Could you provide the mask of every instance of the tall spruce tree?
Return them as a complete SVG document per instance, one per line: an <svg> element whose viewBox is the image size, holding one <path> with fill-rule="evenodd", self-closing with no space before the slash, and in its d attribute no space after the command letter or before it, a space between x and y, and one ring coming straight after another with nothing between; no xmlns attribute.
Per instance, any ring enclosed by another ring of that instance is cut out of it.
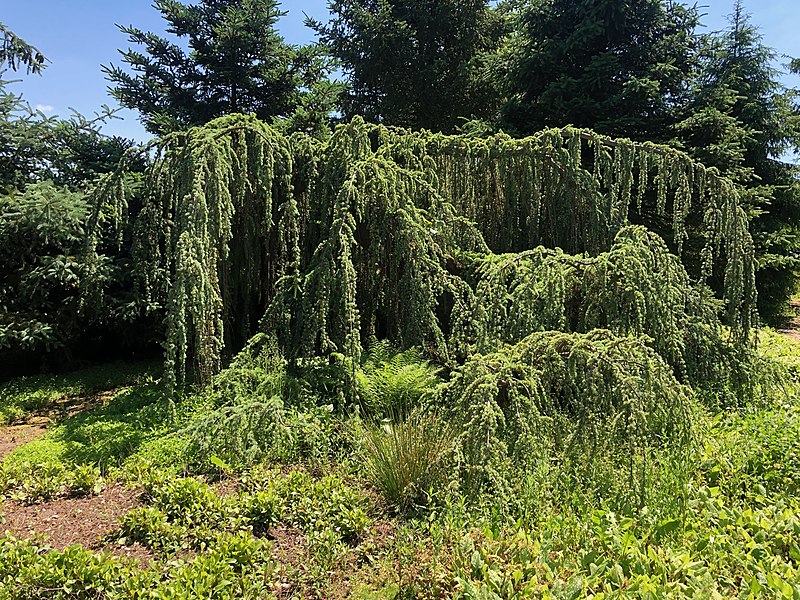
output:
<svg viewBox="0 0 800 600"><path fill-rule="evenodd" d="M746 188L759 267L757 276L760 314L769 321L779 320L788 299L795 291L800 263L795 257L800 247L800 192L797 181L798 169L785 159L786 151L798 144L798 131L792 115L791 94L780 81L780 72L774 67L777 57L775 51L765 45L757 28L751 22L742 2L737 0L725 31L706 36L701 54L701 65L694 83L693 100L688 116L676 128L678 140L685 150L709 166L714 166Z"/></svg>
<svg viewBox="0 0 800 600"><path fill-rule="evenodd" d="M497 101L486 64L504 31L504 19L484 0L346 0L328 3L333 18L326 24L309 19L308 24L319 34L321 42L340 63L349 87L341 105L346 117L360 115L373 122L438 131L453 131L466 118L484 118L493 115Z"/></svg>
<svg viewBox="0 0 800 600"><path fill-rule="evenodd" d="M131 71L115 66L103 67L112 86L109 91L125 106L139 111L146 128L153 133L161 133L204 123L223 115L233 113L252 113L263 120L303 113L298 120L307 130L320 127L319 119L327 116L336 96L335 86L326 81L331 62L314 46L296 47L286 43L275 27L283 13L277 0L201 0L198 4L186 5L177 0L156 0L154 5L167 23L167 32L179 38L188 49L163 37L132 27L119 27L129 37L129 41L144 49L121 51L122 58Z"/></svg>
<svg viewBox="0 0 800 600"><path fill-rule="evenodd" d="M520 134L529 134L549 126L575 125L589 127L606 134L631 138L663 141L668 127L674 120L674 108L684 103L688 87L686 83L692 70L696 37L694 31L698 21L697 11L676 2L660 0L529 0L522 5L512 50L512 64L508 84L509 100L503 108L501 122L504 129Z"/></svg>

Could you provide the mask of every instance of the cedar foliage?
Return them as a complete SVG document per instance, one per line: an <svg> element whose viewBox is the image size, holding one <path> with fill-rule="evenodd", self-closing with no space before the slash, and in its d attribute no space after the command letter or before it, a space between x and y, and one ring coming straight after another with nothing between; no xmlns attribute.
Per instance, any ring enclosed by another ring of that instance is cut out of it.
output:
<svg viewBox="0 0 800 600"><path fill-rule="evenodd" d="M593 256L572 256L560 250L540 247L516 254L488 255L475 262L473 279L475 292L474 311L468 319L475 328L476 350L486 352L497 347L498 343L517 343L532 332L549 330L587 333L596 329L609 329L620 335L647 336L649 345L683 377L693 382L702 381L713 371L721 379L733 359L718 343L723 334L709 290L692 284L682 264L661 239L641 226L628 226L620 231L609 251Z"/></svg>
<svg viewBox="0 0 800 600"><path fill-rule="evenodd" d="M657 333L653 344L682 372L686 358L686 337L692 329L679 314L682 310L710 331L718 331L716 316L690 288L688 277L661 243L639 230L626 230L632 212L655 214L671 225L672 250L680 257L687 238L701 248L697 278L724 278L725 319L735 342L747 342L754 323L753 249L746 216L739 205L737 188L728 180L670 148L609 138L573 128L549 130L522 140L500 134L484 140L369 125L359 118L339 127L326 144L301 135L288 137L252 117L233 115L153 143L155 159L145 178L146 199L136 218L135 255L140 261L139 276L143 292L166 308L166 369L174 386L187 382L187 364L201 383L219 369L225 353L237 350L256 331L259 315L263 329L275 332L290 359L339 353L355 364L369 339L388 339L400 347L419 345L446 365L465 358L479 342L469 323L491 282L474 282L476 255L491 263L495 252L523 253L537 246L562 250L594 265L584 277L587 297L603 303L596 289L629 288L633 305L615 313L585 306L584 329L603 325L626 334ZM98 188L97 195L109 199L108 213L121 220L125 210L124 165ZM640 253L638 268L615 284L608 265L629 252ZM648 285L662 295L661 304L648 297ZM554 286L562 272L541 273ZM665 310L665 298L684 300ZM612 249L617 234L629 240ZM653 270L646 260L648 250L651 262L666 265ZM703 226L688 228L690 217ZM532 332L522 327L517 338ZM722 274L713 270L724 261Z"/></svg>
<svg viewBox="0 0 800 600"><path fill-rule="evenodd" d="M592 460L606 448L625 448L624 457L634 457L651 447L680 446L691 433L688 427L692 395L691 389L675 381L672 371L655 351L648 347L644 338L637 336L617 336L606 330L597 329L585 334L571 334L555 331L534 333L512 346L501 347L495 352L471 357L457 372L441 393L459 427L467 484L474 487L503 485L511 464L528 465L547 458L552 451L571 456L580 454Z"/></svg>
<svg viewBox="0 0 800 600"><path fill-rule="evenodd" d="M166 309L167 340L165 346L167 376L172 385L183 385L189 361L198 380L206 381L219 369L224 346L242 346L252 333L269 297L269 291L288 270L297 269L298 221L297 200L291 195L293 156L290 140L257 119L236 115L184 133L170 134L144 148L157 154L157 158L144 177L145 197L136 221L132 252L141 265L137 272L141 289L148 302L159 303ZM95 196L115 198L108 216L114 222L121 222L126 207L125 170L127 160L123 160L118 171L99 185ZM98 212L95 221L100 224L104 215Z"/></svg>

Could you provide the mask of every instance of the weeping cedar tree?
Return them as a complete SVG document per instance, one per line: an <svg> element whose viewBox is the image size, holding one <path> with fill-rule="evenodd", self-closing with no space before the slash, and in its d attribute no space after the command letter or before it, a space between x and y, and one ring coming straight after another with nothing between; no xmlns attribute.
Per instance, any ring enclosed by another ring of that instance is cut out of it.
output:
<svg viewBox="0 0 800 600"><path fill-rule="evenodd" d="M186 5L176 0L156 0L154 5L167 23L167 31L183 41L189 51L165 38L133 27L120 27L131 43L143 47L143 51L131 49L120 52L130 70L114 66L103 67L111 86L109 91L122 105L139 111L144 124L151 133L161 134L203 124L217 117L232 113L252 113L267 122L276 117L291 117L288 126L310 132L319 132L324 129L340 88L327 80L332 63L314 46L296 47L286 43L276 29L276 24L283 15L276 0L203 0L198 4Z"/></svg>
<svg viewBox="0 0 800 600"><path fill-rule="evenodd" d="M126 206L125 163L96 190L94 228L132 221L136 277L141 296L165 309L165 378L173 393L186 383L217 381L220 409L194 429L196 448L247 462L272 452L291 454L297 451L295 423L294 375L314 372L303 381L326 392L322 401L343 412L360 398L366 412L377 418L393 407L375 399L401 378L408 392L416 375L380 360L389 378L378 376L361 362L366 348L368 364L382 349L374 340L388 340L399 348L423 347L431 360L451 372L447 383L429 400L403 393L393 401L437 405L456 433L436 439L452 441L463 480L470 490L506 489L519 471L557 452L569 469L590 466L598 455L629 469L629 487L643 503L645 487L634 485L634 465L646 470L652 449L685 452L691 431L692 386L746 387L756 299L752 242L734 183L672 148L609 138L576 128L550 129L529 138L453 136L368 124L359 118L337 127L327 141L296 134L288 136L251 116L229 115L197 128L168 135L142 149L155 160L145 175L146 201L139 212ZM698 246L699 279L717 274L725 283L719 301L689 277L678 255ZM661 238L628 220L633 213L656 214L671 224L676 256ZM392 431L416 443L435 442L413 418ZM280 365L267 358L263 370L247 357L277 343ZM373 437L373 451L390 460L393 440ZM253 342L219 378L213 375L250 338ZM434 448L436 457L450 451L450 443Z"/></svg>
<svg viewBox="0 0 800 600"><path fill-rule="evenodd" d="M191 373L206 382L220 367L224 355L238 349L259 327L276 335L290 360L337 354L356 363L371 339L388 339L401 347L422 346L441 362L451 365L470 355L487 335L512 343L527 335L524 316L512 311L506 316L522 325L506 334L497 319L480 317L480 304L508 311L505 278L487 273L487 287L474 280L475 262L499 252L522 253L541 246L597 257L610 250L628 224L631 211L640 212L652 197L651 211L671 223L677 254L690 234L700 249L698 279L717 273L725 282L723 299L733 341L746 348L753 325L755 298L752 243L734 184L669 147L615 140L574 128L548 130L523 140L500 135L485 139L417 132L366 124L361 118L341 126L325 144L307 136L287 136L250 116L232 115L187 132L172 134L149 145L156 159L145 175L146 201L134 218L136 270L143 297L165 307L167 374L173 386L183 384ZM617 253L638 255L628 263L602 257L593 268L580 267L587 296L605 304L571 326L552 317L540 326L579 330L605 326L622 334L648 334L679 373L692 359L693 340L710 336L724 346L714 310L691 308L704 300L686 290L687 274L669 264L667 247L637 233ZM112 202L96 213L95 227L125 220L125 164L97 187L96 198ZM540 269L533 278L553 286L576 277L558 269ZM556 294L546 310L554 314L579 310L583 300L564 300L560 309ZM669 311L645 290L656 287L674 301ZM615 275L616 270L653 274L641 281ZM597 293L597 288L619 288L618 295ZM687 229L689 218L700 220L702 228ZM614 312L610 307L621 302L631 310ZM594 157L588 170L581 159L586 153ZM638 253L633 250L643 245L652 249Z"/></svg>
<svg viewBox="0 0 800 600"><path fill-rule="evenodd" d="M797 180L797 168L784 159L786 151L798 145L800 134L792 110L792 93L779 82L780 73L773 67L776 60L775 52L763 44L758 30L750 22L741 2L737 2L726 30L705 37L701 55L700 69L694 81L693 100L688 116L676 128L677 142L688 152L705 164L714 166L746 188L743 198L751 216L758 265L759 313L768 320L775 321L781 317L788 299L796 290L799 263L796 257L800 247L798 228L800 221L800 191Z"/></svg>
<svg viewBox="0 0 800 600"><path fill-rule="evenodd" d="M505 84L509 98L501 110L501 126L507 131L523 134L530 134L544 128L567 124L591 128L603 134L641 140L664 141L674 120L673 107L683 105L688 88L687 83L693 70L695 38L694 30L698 22L698 11L676 2L658 0L545 0L524 2L516 24L517 34L510 46L511 67Z"/></svg>
<svg viewBox="0 0 800 600"><path fill-rule="evenodd" d="M347 0L340 2L329 2L331 20L325 24L309 18L308 25L318 33L320 41L339 62L349 86L342 100L343 114L348 118L359 115L369 121L417 129L424 128L436 131L452 132L463 118L485 118L493 116L497 106L497 95L488 76L489 65L507 24L486 0Z"/></svg>
<svg viewBox="0 0 800 600"><path fill-rule="evenodd" d="M41 52L16 35L0 21L0 69L7 67L14 71L18 70L20 66L24 66L28 73L40 73L45 66L46 59Z"/></svg>

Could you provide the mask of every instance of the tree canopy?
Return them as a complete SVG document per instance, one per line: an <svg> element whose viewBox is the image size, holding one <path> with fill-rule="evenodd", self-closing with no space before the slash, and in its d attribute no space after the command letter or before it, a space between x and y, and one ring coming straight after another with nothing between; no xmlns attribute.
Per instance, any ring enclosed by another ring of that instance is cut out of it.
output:
<svg viewBox="0 0 800 600"><path fill-rule="evenodd" d="M411 128L450 132L466 118L488 118L496 108L497 95L487 78L487 64L504 31L504 24L486 0L411 1L407 0L346 0L342 2L329 2L332 19L325 23L309 20L324 47L339 61L348 85L342 106L345 117L362 116L369 121Z"/></svg>
<svg viewBox="0 0 800 600"><path fill-rule="evenodd" d="M86 340L93 340L86 347L101 346L100 339L114 329L116 342L138 338L137 334L123 326L140 314L137 301L133 296L129 271L129 245L118 243L125 237L121 229L119 236L102 235L96 246L87 252L87 232L96 205L88 194L98 178L116 170L121 159L135 145L130 140L102 134L100 127L112 112L104 111L92 119L76 114L68 119L48 117L27 105L21 97L10 91L10 83L0 80L0 252L0 350L5 368L30 368L30 363L44 364L51 358L66 363ZM146 161L140 155L130 162L125 180L134 185Z"/></svg>
<svg viewBox="0 0 800 600"><path fill-rule="evenodd" d="M143 183L151 191L136 218L135 254L143 261L136 267L143 294L166 309L168 371L179 384L191 372L205 381L219 368L223 356L241 346L260 326L275 333L290 357L299 358L338 353L356 361L371 338L390 339L402 347L421 345L447 364L471 353L489 331L510 343L536 329L568 325L554 316L536 325L524 312L508 315L513 322L526 323L507 340L496 314L486 321L480 311L512 293L468 273L493 275L473 266L499 252L522 253L512 263L528 258L526 252L537 245L595 257L612 250L614 242L653 191L653 212L670 221L675 253L681 253L690 217L705 224L699 234L703 260L695 276L704 279L716 273L724 282L725 319L738 343L747 344L754 321L754 249L734 184L672 149L611 139L579 129L549 130L521 141L501 134L486 140L415 132L367 124L360 118L339 127L327 143L300 136L288 137L252 117L232 116L153 143L157 156ZM603 301L606 286L632 288L625 310L600 314L600 304L580 310L581 300L550 298L552 315L586 311L583 322L641 334L648 331L679 370L696 361L683 353L688 344L674 318L684 324L697 318L719 337L715 310L698 308L708 300L703 294L692 300L684 267L647 267L647 252L627 267L609 267L604 257L583 284L601 286L586 297L609 308L621 301L613 294ZM105 178L97 197L116 199L107 214L123 216L127 196L121 178L125 168ZM617 253L637 252L639 244L653 248L655 265L664 265L669 253L664 244L637 233ZM530 284L564 288L568 270L537 267ZM666 298L674 285L676 302L666 310L646 298L648 286ZM587 171L581 156L592 151L594 168ZM583 271L588 259L565 260ZM634 275L615 282L617 268ZM696 317L678 317L680 310L699 311ZM724 269L717 271L718 257L724 257Z"/></svg>
<svg viewBox="0 0 800 600"><path fill-rule="evenodd" d="M322 45L297 48L286 43L275 28L282 13L276 0L205 0L189 6L176 0L157 0L172 40L125 26L132 42L145 48L121 53L131 69L106 68L116 95L162 137L143 147L99 135L90 120L52 121L19 111L19 99L6 95L0 142L6 191L36 214L57 192L85 193L72 236L86 238L79 262L115 256L125 268L125 314L163 318L169 369L176 385L194 374L204 382L261 327L275 332L288 355L297 360L333 352L355 361L374 336L404 346L421 345L446 365L496 343L516 344L533 330L553 328L582 334L594 328L652 337L651 344L681 377L710 370L691 348L716 346L699 329L720 332L708 285L722 301L731 338L746 345L757 322L755 272L764 314L775 314L793 288L795 174L778 156L793 140L790 96L776 84L769 52L738 8L730 33L698 37L698 11L674 2L601 0L487 3L349 2L333 4L330 23L310 22ZM335 119L330 112L340 85L327 79L334 58L342 66L347 90ZM510 316L507 297L531 314ZM55 256L78 256L77 246L61 246ZM508 126L515 134L489 133L493 125ZM469 118L483 121L452 135Z"/></svg>
<svg viewBox="0 0 800 600"><path fill-rule="evenodd" d="M197 4L185 4L176 0L156 0L154 5L167 23L167 32L178 38L176 42L132 26L119 27L129 38L130 43L142 48L120 51L127 68L109 66L103 68L111 85L110 92L123 105L138 111L147 129L153 133L163 133L205 123L219 116L234 113L254 114L264 120L280 117L290 117L300 109L299 125L313 129L322 127L336 97L337 86L326 81L331 64L316 47L296 47L286 43L275 27L283 14L276 0L202 0Z"/></svg>
<svg viewBox="0 0 800 600"><path fill-rule="evenodd" d="M693 81L692 103L687 110L687 117L676 128L677 142L705 164L716 167L747 189L744 199L752 218L752 226L759 265L758 286L761 292L759 307L762 315L772 322L783 313L787 298L796 291L798 265L794 257L800 244L797 226L800 215L800 193L797 167L786 161L785 152L797 146L799 133L793 112L793 93L781 84L774 51L765 45L757 28L753 26L742 2L736 2L726 30L706 36L700 56L700 68Z"/></svg>
<svg viewBox="0 0 800 600"><path fill-rule="evenodd" d="M530 134L542 128L570 124L594 129L605 134L641 140L664 141L674 118L674 108L681 105L687 93L694 62L695 30L699 18L697 10L678 3L653 0L546 0L541 2L525 2L518 16L517 34L512 46L508 85L510 97L502 112L502 127L523 134Z"/></svg>
<svg viewBox="0 0 800 600"><path fill-rule="evenodd" d="M0 23L0 68L6 66L15 72L23 65L28 73L39 73L45 66L46 59L42 53L37 49L23 40L1 22Z"/></svg>

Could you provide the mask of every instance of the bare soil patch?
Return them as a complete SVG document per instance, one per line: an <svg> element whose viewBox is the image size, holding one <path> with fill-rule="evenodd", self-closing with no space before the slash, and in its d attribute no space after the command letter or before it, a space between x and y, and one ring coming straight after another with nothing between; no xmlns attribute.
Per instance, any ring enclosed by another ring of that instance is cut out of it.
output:
<svg viewBox="0 0 800 600"><path fill-rule="evenodd" d="M268 529L266 536L271 542L272 546L272 555L281 564L289 567L293 570L304 570L307 566L309 555L308 542L305 535L301 530L291 527L276 526Z"/></svg>
<svg viewBox="0 0 800 600"><path fill-rule="evenodd" d="M109 544L93 550L107 551L116 556L124 558L137 560L142 568L146 568L152 562L156 560L156 555L151 549L136 542L130 545Z"/></svg>
<svg viewBox="0 0 800 600"><path fill-rule="evenodd" d="M222 497L236 495L240 490L240 482L238 478L232 477L227 477L210 484L212 489L214 490L216 494Z"/></svg>
<svg viewBox="0 0 800 600"><path fill-rule="evenodd" d="M126 546L107 544L103 538L118 528L120 518L134 508L140 505L141 492L122 485L113 485L97 496L58 499L50 502L34 505L27 505L12 501L7 502L1 507L7 521L0 526L0 531L8 532L21 539L32 539L43 535L53 548L60 549L77 544L96 551L107 550L118 555L136 558L143 562L149 561L153 555L148 549L138 545Z"/></svg>
<svg viewBox="0 0 800 600"><path fill-rule="evenodd" d="M800 343L800 300L796 299L793 299L789 302L791 311L794 316L790 318L785 327L777 331L786 336L793 341Z"/></svg>

